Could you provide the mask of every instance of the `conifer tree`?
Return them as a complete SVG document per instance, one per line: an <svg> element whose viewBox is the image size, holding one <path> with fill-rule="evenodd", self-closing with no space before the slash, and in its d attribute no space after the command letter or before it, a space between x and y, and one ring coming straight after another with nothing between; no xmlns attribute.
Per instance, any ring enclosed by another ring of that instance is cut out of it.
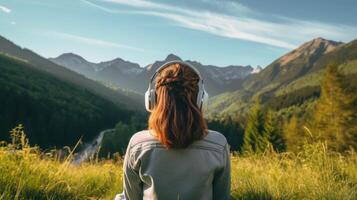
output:
<svg viewBox="0 0 357 200"><path fill-rule="evenodd" d="M244 137L243 151L248 152L260 152L264 151L266 145L265 144L263 136L264 126L264 116L262 112L259 100L258 99L248 115L247 124L245 128Z"/></svg>
<svg viewBox="0 0 357 200"><path fill-rule="evenodd" d="M273 115L272 111L268 110L265 117L264 130L263 134L265 145L271 144L273 146L274 150L279 151L283 150L283 140L276 127L276 125L274 122Z"/></svg>
<svg viewBox="0 0 357 200"><path fill-rule="evenodd" d="M339 151L344 151L351 147L357 150L357 106L353 104L357 95L347 91L343 81L344 77L338 70L338 66L335 64L329 64L326 69L324 77L321 86L321 95L315 111L313 129L318 135L322 139L328 142L330 148Z"/></svg>
<svg viewBox="0 0 357 200"><path fill-rule="evenodd" d="M284 130L284 135L286 143L286 149L289 151L293 152L297 152L306 140L305 136L302 134L299 124L298 119L296 115L293 115L286 123L285 121Z"/></svg>

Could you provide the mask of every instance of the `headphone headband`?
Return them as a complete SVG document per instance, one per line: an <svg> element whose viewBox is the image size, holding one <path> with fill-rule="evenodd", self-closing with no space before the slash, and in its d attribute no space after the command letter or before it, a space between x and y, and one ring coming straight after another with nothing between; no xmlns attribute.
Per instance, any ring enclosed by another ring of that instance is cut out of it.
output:
<svg viewBox="0 0 357 200"><path fill-rule="evenodd" d="M196 102L199 107L202 108L202 106L206 106L203 104L207 104L208 99L208 95L204 88L203 81L203 77L202 79L201 75L197 69L192 65L186 62L179 60L174 60L165 63L159 67L151 77L148 89L145 93L145 106L147 111L151 112L152 109L156 102L156 94L155 87L153 87L153 82L158 73L162 70L168 66L172 64L180 64L188 67L195 71L199 78L198 86L199 90L197 96L197 100Z"/></svg>
<svg viewBox="0 0 357 200"><path fill-rule="evenodd" d="M150 85L151 85L154 79L160 71L164 69L166 67L172 64L179 64L187 66L194 70L199 77L201 83L202 82L203 84L203 80L201 76L199 71L192 65L186 62L179 60L172 60L174 61L170 61L165 63L158 68L152 76L150 80Z"/></svg>

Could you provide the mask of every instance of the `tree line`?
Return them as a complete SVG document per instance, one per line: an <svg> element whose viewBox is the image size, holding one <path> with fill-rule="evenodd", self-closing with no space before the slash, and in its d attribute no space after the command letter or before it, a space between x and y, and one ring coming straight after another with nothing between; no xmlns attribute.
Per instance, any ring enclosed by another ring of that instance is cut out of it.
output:
<svg viewBox="0 0 357 200"><path fill-rule="evenodd" d="M271 107L267 103L264 107L258 98L245 117L214 119L208 120L208 125L209 129L218 131L225 135L231 147L231 151L237 151L241 153L263 153L267 148L271 148L278 152L287 151L298 152L306 142L324 141L330 149L340 152L357 149L357 91L356 87L349 85L350 81L345 81L348 79L339 72L337 64L331 63L326 67L323 79L320 85L320 95L312 102L310 107L304 108L304 112L291 112L284 116L280 115L275 106ZM116 132L106 136L103 143L102 155L107 155L111 152L117 152L124 153L128 142L132 134L138 131L146 128L146 118L133 117L128 125L120 121L116 126Z"/></svg>
<svg viewBox="0 0 357 200"><path fill-rule="evenodd" d="M259 100L253 107L248 115L244 133L244 142L241 148L241 152L263 152L269 144L277 151L287 151L296 152L300 150L305 143L319 141L324 141L329 149L340 152L357 149L357 97L356 88L349 86L350 82L346 81L346 77L339 72L338 64L330 63L325 70L323 79L321 82L321 95L310 109L305 110L303 115L300 113L290 113L290 116L284 117L280 117L276 115L268 108L262 109Z"/></svg>

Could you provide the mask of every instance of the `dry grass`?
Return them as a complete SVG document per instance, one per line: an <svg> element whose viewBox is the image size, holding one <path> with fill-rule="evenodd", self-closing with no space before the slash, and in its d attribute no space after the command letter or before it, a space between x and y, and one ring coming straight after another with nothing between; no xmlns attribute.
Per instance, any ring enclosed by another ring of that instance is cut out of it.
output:
<svg viewBox="0 0 357 200"><path fill-rule="evenodd" d="M238 199L357 199L357 156L353 153L344 156L328 152L322 143L306 146L304 151L296 155L288 153L278 154L271 152L264 155L248 155L244 156L232 155L232 198ZM75 166L70 163L71 156L61 161L51 153L46 154L39 152L37 148L28 146L21 127L16 127L12 133L14 139L11 144L2 144L0 148L0 199L37 199L113 199L115 194L122 191L122 170L121 161L94 161Z"/></svg>

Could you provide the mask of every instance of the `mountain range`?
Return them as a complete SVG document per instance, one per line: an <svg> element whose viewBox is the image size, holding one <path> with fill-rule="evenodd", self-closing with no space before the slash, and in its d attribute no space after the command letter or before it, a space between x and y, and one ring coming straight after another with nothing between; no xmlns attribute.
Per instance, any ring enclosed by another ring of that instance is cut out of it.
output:
<svg viewBox="0 0 357 200"><path fill-rule="evenodd" d="M96 80L98 80L113 84L119 87L128 89L140 93L144 93L147 88L149 80L156 70L159 67L167 61L178 60L182 60L181 58L173 54L169 54L164 60L155 62L144 67L140 67L138 64L123 60L124 59L119 58L109 61L97 63L93 63L86 60L81 56L71 53L66 53L54 58L50 58L51 61L57 64ZM261 69L260 65L255 69L250 66L237 66L233 65L229 66L221 67L210 65L204 65L198 62L188 60L187 62L193 65L199 70L205 81L205 86L209 92L210 95L216 95L221 93L238 89L241 84L242 80L252 73L258 73Z"/></svg>
<svg viewBox="0 0 357 200"><path fill-rule="evenodd" d="M196 61L186 60L200 71L205 81L205 86L210 96L210 100L208 112L209 117L230 115L235 116L239 113L245 113L255 98L259 96L263 104L265 103L277 108L287 107L302 103L306 100L319 97L319 81L322 76L324 68L328 62L335 61L341 63L349 63L356 59L356 41L352 41L347 43L338 42L321 38L316 38L305 43L277 59L263 69L260 65L256 67L233 65L224 67L220 67L212 65L204 65ZM183 60L175 54L170 54L163 60L154 62L144 67L132 62L126 61L120 58L109 61L97 63L93 63L86 60L80 56L72 53L66 53L54 58L49 58L52 62L82 74L92 79L98 80L112 84L118 87L128 89L142 94L147 89L148 81L157 68L164 63L171 60ZM354 75L355 69L354 65L347 65L346 71ZM274 101L279 102L286 98L291 99L278 106Z"/></svg>

